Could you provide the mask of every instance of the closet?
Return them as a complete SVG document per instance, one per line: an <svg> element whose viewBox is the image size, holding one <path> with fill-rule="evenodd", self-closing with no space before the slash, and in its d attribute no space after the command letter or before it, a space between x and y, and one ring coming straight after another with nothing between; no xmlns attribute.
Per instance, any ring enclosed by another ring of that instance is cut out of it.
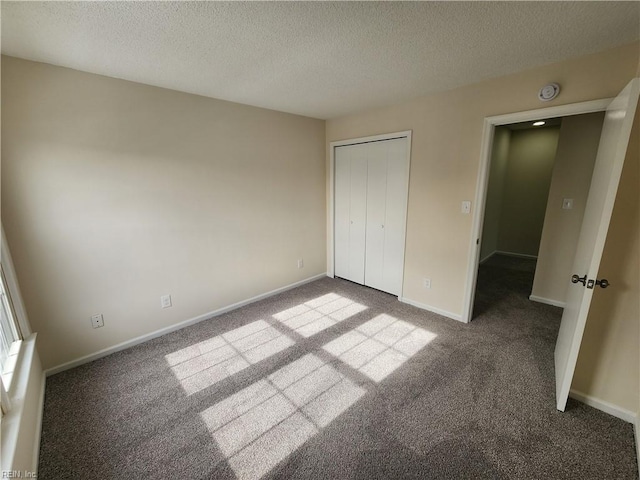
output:
<svg viewBox="0 0 640 480"><path fill-rule="evenodd" d="M409 160L409 137L404 137L335 147L334 246L335 276L397 295L401 294L403 275L406 215L408 190Z"/></svg>

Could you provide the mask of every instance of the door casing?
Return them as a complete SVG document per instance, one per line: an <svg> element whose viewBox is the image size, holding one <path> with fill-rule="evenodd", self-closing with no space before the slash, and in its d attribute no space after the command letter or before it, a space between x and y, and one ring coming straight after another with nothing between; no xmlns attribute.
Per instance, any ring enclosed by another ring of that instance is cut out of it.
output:
<svg viewBox="0 0 640 480"><path fill-rule="evenodd" d="M484 123L479 167L476 186L475 207L473 211L471 233L469 243L468 258L469 258L462 312L462 320L465 324L472 320L480 252L480 242L482 234L484 214L488 185L488 175L493 145L494 133L497 126L536 120L543 118L563 117L605 111L613 99L608 98L597 100L577 103L487 117L485 118Z"/></svg>

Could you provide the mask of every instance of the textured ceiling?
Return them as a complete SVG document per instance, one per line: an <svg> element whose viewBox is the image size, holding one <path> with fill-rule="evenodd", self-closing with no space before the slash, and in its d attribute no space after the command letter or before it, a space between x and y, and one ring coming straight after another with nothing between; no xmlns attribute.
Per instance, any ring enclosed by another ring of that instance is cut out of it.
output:
<svg viewBox="0 0 640 480"><path fill-rule="evenodd" d="M544 64L599 51L640 38L640 2L211 2L2 2L2 53L18 57L197 94L319 118L330 118L374 107L386 105Z"/></svg>

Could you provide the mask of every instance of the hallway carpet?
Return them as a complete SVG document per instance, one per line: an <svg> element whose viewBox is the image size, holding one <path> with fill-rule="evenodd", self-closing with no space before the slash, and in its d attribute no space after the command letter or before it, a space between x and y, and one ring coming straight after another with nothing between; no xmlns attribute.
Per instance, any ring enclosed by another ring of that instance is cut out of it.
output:
<svg viewBox="0 0 640 480"><path fill-rule="evenodd" d="M553 350L562 310L527 300L533 275L529 263L494 258L481 267L474 321L467 325L398 302L395 297L339 279L323 279L51 377L47 381L39 471L39 479L394 479L529 478L638 479L633 426L571 399L565 414L555 410Z"/></svg>

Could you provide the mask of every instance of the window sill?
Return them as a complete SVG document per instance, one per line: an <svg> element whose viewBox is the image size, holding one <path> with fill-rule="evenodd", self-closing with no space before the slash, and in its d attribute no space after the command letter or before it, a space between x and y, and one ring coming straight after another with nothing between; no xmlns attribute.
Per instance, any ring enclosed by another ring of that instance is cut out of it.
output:
<svg viewBox="0 0 640 480"><path fill-rule="evenodd" d="M20 451L20 456L24 457L26 452L24 449L25 439L36 448L39 432L39 418L41 418L41 398L43 394L44 376L40 363L35 350L36 334L33 334L21 342L14 369L11 390L7 392L10 402L10 410L3 416L1 424L1 442L2 457L1 466L2 470L13 470L16 454ZM37 456L37 451L33 451L33 459L34 466L29 469L36 469L35 460ZM21 447L17 448L19 440Z"/></svg>

